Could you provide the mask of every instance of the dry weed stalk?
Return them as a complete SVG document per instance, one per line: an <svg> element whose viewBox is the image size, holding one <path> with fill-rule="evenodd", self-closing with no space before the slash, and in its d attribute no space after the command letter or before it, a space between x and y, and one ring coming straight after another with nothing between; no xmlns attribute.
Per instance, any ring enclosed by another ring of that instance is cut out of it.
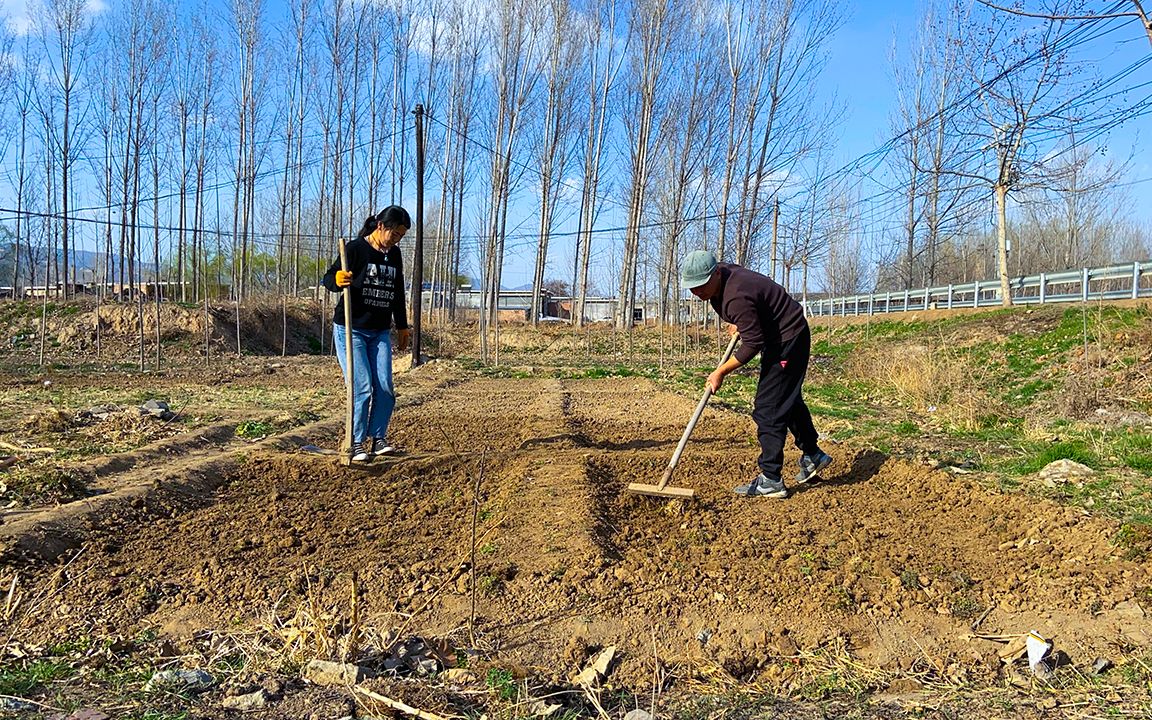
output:
<svg viewBox="0 0 1152 720"><path fill-rule="evenodd" d="M851 371L859 378L871 381L889 390L901 405L933 416L965 430L977 430L983 417L996 413L998 403L985 392L980 390L981 385L970 363L943 350L943 342L939 345L905 345L892 350L866 350L854 356Z"/></svg>

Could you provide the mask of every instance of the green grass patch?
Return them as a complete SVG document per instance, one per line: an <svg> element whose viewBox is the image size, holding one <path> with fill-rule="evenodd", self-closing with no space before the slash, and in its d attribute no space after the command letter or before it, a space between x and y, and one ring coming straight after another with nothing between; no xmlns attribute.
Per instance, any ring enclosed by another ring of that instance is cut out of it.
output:
<svg viewBox="0 0 1152 720"><path fill-rule="evenodd" d="M1077 440L1069 440L1048 444L1035 444L1029 448L1024 457L1006 463L1004 469L1017 475L1025 475L1035 473L1054 461L1068 459L1097 470L1102 466L1098 456L1081 441Z"/></svg>
<svg viewBox="0 0 1152 720"><path fill-rule="evenodd" d="M906 420L897 424L893 429L897 434L905 436L918 436L921 432L920 427L914 422Z"/></svg>
<svg viewBox="0 0 1152 720"><path fill-rule="evenodd" d="M235 433L238 437L253 439L265 437L269 435L275 430L275 426L272 422L264 420L251 420L239 423L236 428Z"/></svg>
<svg viewBox="0 0 1152 720"><path fill-rule="evenodd" d="M78 470L69 468L46 467L42 465L27 465L12 469L4 478L2 491L0 497L23 504L58 503L68 502L84 497L88 494L88 487L93 478Z"/></svg>
<svg viewBox="0 0 1152 720"><path fill-rule="evenodd" d="M485 678L485 682L488 687L496 693L501 700L510 701L516 699L518 695L518 688L511 670L496 667L492 667L488 671Z"/></svg>
<svg viewBox="0 0 1152 720"><path fill-rule="evenodd" d="M66 662L50 659L40 659L24 664L0 667L0 695L23 697L45 684L66 679L72 676L75 672Z"/></svg>
<svg viewBox="0 0 1152 720"><path fill-rule="evenodd" d="M1116 440L1115 448L1121 464L1139 472L1152 475L1152 435L1140 433L1123 434Z"/></svg>
<svg viewBox="0 0 1152 720"><path fill-rule="evenodd" d="M1113 539L1113 543L1125 551L1124 556L1127 560L1141 561L1148 557L1152 550L1152 520L1145 518L1130 521L1122 524L1120 530Z"/></svg>

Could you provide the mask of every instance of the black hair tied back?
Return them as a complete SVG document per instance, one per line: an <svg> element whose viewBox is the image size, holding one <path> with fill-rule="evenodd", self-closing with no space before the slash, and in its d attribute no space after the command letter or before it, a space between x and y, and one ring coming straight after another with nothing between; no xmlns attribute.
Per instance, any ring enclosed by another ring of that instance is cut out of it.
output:
<svg viewBox="0 0 1152 720"><path fill-rule="evenodd" d="M364 238L374 232L378 223L376 216L370 215L365 219L358 236L360 238Z"/></svg>
<svg viewBox="0 0 1152 720"><path fill-rule="evenodd" d="M403 227L407 229L411 227L411 222L409 214L403 207L393 205L387 207L376 215L370 215L366 218L360 231L358 237L365 238L373 232L380 226L387 228L394 228Z"/></svg>
<svg viewBox="0 0 1152 720"><path fill-rule="evenodd" d="M396 205L392 205L387 207L376 216L377 222L387 228L395 228L399 227L410 228L412 224L409 214L403 207Z"/></svg>

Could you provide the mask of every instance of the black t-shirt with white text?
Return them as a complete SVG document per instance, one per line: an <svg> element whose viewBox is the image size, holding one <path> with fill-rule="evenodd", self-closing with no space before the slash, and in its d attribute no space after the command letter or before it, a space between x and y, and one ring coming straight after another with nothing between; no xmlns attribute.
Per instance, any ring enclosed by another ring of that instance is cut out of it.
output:
<svg viewBox="0 0 1152 720"><path fill-rule="evenodd" d="M394 246L386 253L379 251L364 238L357 238L346 245L348 268L353 274L350 290L352 327L365 330L388 330L394 325L399 329L407 329L402 256L399 247ZM333 292L343 292L335 283L335 273L342 268L338 258L327 272L323 280L324 287ZM335 307L333 323L343 326L345 322L343 296Z"/></svg>

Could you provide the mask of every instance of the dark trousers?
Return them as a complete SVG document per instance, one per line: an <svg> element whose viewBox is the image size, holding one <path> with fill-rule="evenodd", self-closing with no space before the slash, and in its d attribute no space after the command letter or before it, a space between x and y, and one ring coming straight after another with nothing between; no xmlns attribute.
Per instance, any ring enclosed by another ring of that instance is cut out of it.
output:
<svg viewBox="0 0 1152 720"><path fill-rule="evenodd" d="M784 446L788 430L792 432L797 446L805 455L818 451L818 434L814 427L810 412L802 397L802 385L809 362L811 341L810 332L806 327L799 336L783 346L779 359L763 357L752 417L756 425L761 449L758 465L764 475L771 478L781 478Z"/></svg>

